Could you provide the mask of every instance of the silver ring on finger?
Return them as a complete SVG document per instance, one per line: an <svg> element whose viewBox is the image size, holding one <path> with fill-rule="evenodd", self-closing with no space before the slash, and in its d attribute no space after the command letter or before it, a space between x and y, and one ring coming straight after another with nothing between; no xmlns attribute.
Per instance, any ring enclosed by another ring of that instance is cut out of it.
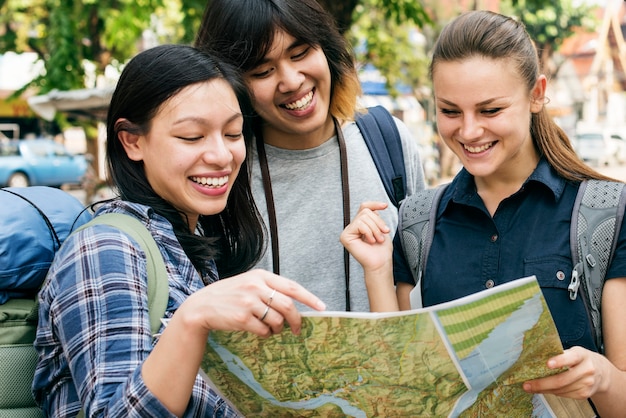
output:
<svg viewBox="0 0 626 418"><path fill-rule="evenodd" d="M273 289L273 290L268 300L267 305L269 307L270 307L274 297L276 293L276 289Z"/></svg>
<svg viewBox="0 0 626 418"><path fill-rule="evenodd" d="M263 321L266 317L270 309L270 306L268 305L265 310L263 314L259 319L261 320L259 321Z"/></svg>

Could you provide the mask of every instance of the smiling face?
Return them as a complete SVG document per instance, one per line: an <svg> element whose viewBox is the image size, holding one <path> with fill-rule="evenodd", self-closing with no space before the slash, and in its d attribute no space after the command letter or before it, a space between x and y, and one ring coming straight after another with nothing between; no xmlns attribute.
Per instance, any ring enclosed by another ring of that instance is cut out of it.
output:
<svg viewBox="0 0 626 418"><path fill-rule="evenodd" d="M437 122L439 133L446 144L459 158L466 169L477 178L488 178L494 176L501 178L527 178L537 164L539 157L532 140L530 132L531 113L539 112L542 108L545 89L545 77L541 75L530 93L525 82L518 74L512 60L506 59L492 59L475 56L459 61L439 61L433 71L433 82L437 112Z"/></svg>
<svg viewBox="0 0 626 418"><path fill-rule="evenodd" d="M148 134L139 136L123 132L119 134L130 159L137 161L143 161L147 178L155 192L169 202L188 217L191 231L195 228L199 214L210 215L219 213L225 208L230 191L246 155L243 133L243 119L237 99L230 85L225 80L215 79L186 87L162 105L153 119Z"/></svg>
<svg viewBox="0 0 626 418"><path fill-rule="evenodd" d="M246 73L246 80L251 88L254 108L264 121L264 139L266 143L283 148L292 149L303 149L317 146L333 135L334 127L329 111L331 96L331 75L326 57L320 48L298 42L294 37L282 31L276 31L272 46L262 62Z"/></svg>

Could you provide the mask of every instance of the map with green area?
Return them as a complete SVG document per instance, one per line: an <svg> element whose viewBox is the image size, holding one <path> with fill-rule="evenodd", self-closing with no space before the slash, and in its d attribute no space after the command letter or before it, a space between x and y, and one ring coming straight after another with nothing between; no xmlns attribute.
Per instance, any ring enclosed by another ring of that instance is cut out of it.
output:
<svg viewBox="0 0 626 418"><path fill-rule="evenodd" d="M549 358L563 351L554 323L535 278L530 276L462 299L433 307L395 313L353 313L339 312L305 313L301 335L295 336L288 330L266 339L244 332L211 332L202 365L207 380L245 416L290 417L387 417L408 416L469 417L492 416L555 417L544 397L529 395L522 390L521 383L527 380L556 373L544 366Z"/></svg>

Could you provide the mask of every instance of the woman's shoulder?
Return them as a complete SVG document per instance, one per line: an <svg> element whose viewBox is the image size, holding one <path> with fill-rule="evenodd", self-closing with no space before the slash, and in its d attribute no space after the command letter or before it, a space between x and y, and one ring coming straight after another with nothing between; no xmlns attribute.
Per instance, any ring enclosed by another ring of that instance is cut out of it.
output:
<svg viewBox="0 0 626 418"><path fill-rule="evenodd" d="M84 225L78 230L69 235L58 252L56 261L68 267L75 263L91 263L102 264L99 260L107 259L128 258L130 253L135 253L134 249L137 245L132 234L125 231L123 225L117 226L108 222L98 223L93 221ZM164 218L153 211L151 207L145 205L119 200L114 200L99 206L94 215L94 220L108 214L123 214L138 220L158 242L165 235L173 235L171 224Z"/></svg>
<svg viewBox="0 0 626 418"><path fill-rule="evenodd" d="M139 219L140 220L145 220L149 219L153 211L151 207L143 204L116 199L107 202L98 207L94 214L94 217L109 213L119 213L128 215Z"/></svg>

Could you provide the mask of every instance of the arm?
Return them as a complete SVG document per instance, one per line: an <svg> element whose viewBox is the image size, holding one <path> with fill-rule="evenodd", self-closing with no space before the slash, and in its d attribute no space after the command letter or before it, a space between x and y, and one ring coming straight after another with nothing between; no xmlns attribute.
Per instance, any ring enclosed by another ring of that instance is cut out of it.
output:
<svg viewBox="0 0 626 418"><path fill-rule="evenodd" d="M603 418L610 417L622 417L626 408L626 399L622 393L626 384L626 331L623 325L623 319L626 315L626 278L614 278L607 281L604 287L602 301L603 334L606 356L578 347L574 347L549 360L548 367L553 368L568 367L568 370L557 375L531 381L524 383L524 389L529 392L536 393L550 393L560 396L578 399L591 398L599 413Z"/></svg>
<svg viewBox="0 0 626 418"><path fill-rule="evenodd" d="M281 332L285 321L289 323L292 333L300 333L301 317L294 304L293 299L318 310L324 310L323 303L297 283L263 270L254 270L233 277L215 282L196 292L187 299L174 314L152 352L148 357L142 367L142 375L147 387L169 410L180 416L186 409L195 379L199 369L210 330L225 330L248 331L264 337ZM271 307L262 321L268 302Z"/></svg>
<svg viewBox="0 0 626 418"><path fill-rule="evenodd" d="M398 306L393 279L392 244L389 234L389 229L377 213L378 210L384 210L387 205L381 202L365 202L361 206L353 221L345 228L340 237L340 241L351 254L363 266L370 305L370 310L375 312L392 311L398 311Z"/></svg>
<svg viewBox="0 0 626 418"><path fill-rule="evenodd" d="M414 286L404 282L398 282L396 286L396 292L398 301L399 309L402 310L411 310L410 298L410 294L414 287Z"/></svg>
<svg viewBox="0 0 626 418"><path fill-rule="evenodd" d="M42 349L53 365L67 360L72 376L68 384L77 388L86 415L128 416L132 414L146 416L182 415L189 405L209 330L214 329L250 331L262 336L281 331L285 319L296 333L300 331L301 319L291 297L315 309L324 309L323 303L296 283L268 272L255 270L200 288L201 284L176 276L170 276L170 295L175 304L171 321L154 347L149 323L145 259L128 237L114 228L98 225L73 235L71 245L64 245L51 271L51 282L43 292L43 308L51 299L49 315L44 314L42 333L50 336L39 341L51 343ZM63 408L69 396L61 389L42 395L56 398L48 404ZM218 398L208 392L195 402L204 404L204 409L209 410L217 405ZM274 289L275 293L267 317L260 321ZM191 265L179 267L184 271L193 271ZM56 416L59 410L49 410L48 414ZM176 289L171 283L178 280Z"/></svg>
<svg viewBox="0 0 626 418"><path fill-rule="evenodd" d="M400 239L402 231L398 230L393 240L393 271L394 281L396 285L396 294L400 311L401 310L408 310L412 309L411 302L411 293L415 287L413 275L405 257L402 240ZM415 307L422 307L421 303Z"/></svg>

